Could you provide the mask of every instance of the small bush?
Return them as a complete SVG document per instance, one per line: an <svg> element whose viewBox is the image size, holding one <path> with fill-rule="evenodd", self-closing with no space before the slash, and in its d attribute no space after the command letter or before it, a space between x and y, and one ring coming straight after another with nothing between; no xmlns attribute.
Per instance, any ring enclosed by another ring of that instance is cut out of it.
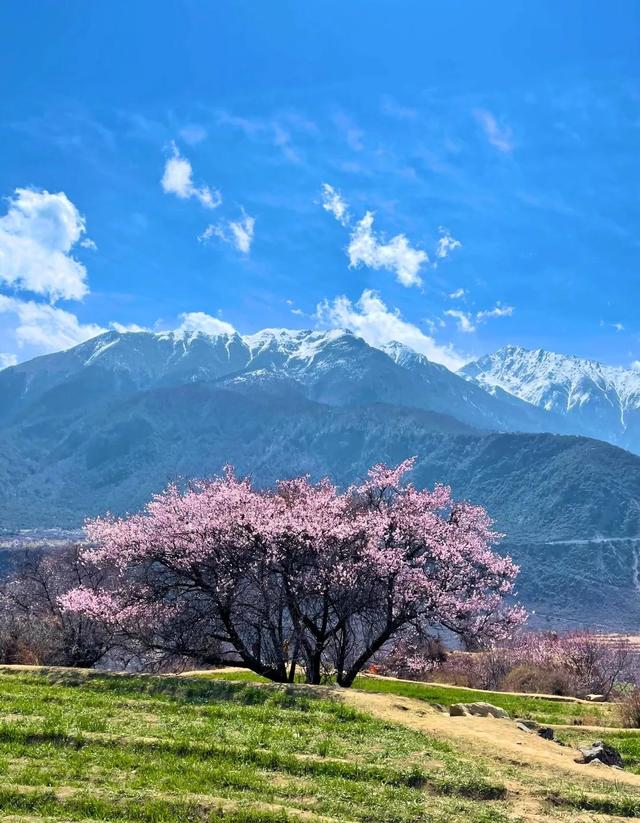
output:
<svg viewBox="0 0 640 823"><path fill-rule="evenodd" d="M573 687L571 676L566 670L554 668L547 669L524 663L512 668L502 682L502 690L507 691L537 693L557 695L570 695Z"/></svg>
<svg viewBox="0 0 640 823"><path fill-rule="evenodd" d="M639 654L625 638L607 637L584 631L564 633L544 633L522 632L506 644L479 651L453 653L432 672L432 679L469 688L521 692L528 692L583 697L591 693L603 695L607 700L627 683L639 683Z"/></svg>

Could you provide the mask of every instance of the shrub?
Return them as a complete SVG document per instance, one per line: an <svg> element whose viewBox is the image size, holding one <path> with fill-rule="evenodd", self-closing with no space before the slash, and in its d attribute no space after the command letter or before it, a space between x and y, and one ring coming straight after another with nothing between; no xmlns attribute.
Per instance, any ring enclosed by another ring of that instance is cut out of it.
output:
<svg viewBox="0 0 640 823"><path fill-rule="evenodd" d="M621 724L626 728L640 728L640 689L635 688L625 696L619 707Z"/></svg>
<svg viewBox="0 0 640 823"><path fill-rule="evenodd" d="M72 586L80 582L95 592L106 579L104 573L88 567L80 559L80 548L75 544L52 550L36 549L26 551L18 561L13 571L0 590L0 662L11 663L92 667L113 650L113 633L107 625L88 616L65 611L59 604L59 598Z"/></svg>
<svg viewBox="0 0 640 823"><path fill-rule="evenodd" d="M585 631L562 633L546 633L522 632L507 644L493 646L483 651L469 653L462 652L453 654L434 672L434 677L454 684L475 688L533 692L584 697L590 693L600 694L607 699L626 682L637 682L637 655L625 638L605 637Z"/></svg>

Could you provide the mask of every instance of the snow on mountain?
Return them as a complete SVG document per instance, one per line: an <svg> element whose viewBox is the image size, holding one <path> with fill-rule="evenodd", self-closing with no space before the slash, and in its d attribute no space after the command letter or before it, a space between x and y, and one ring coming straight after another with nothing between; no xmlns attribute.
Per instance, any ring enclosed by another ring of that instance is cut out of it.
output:
<svg viewBox="0 0 640 823"><path fill-rule="evenodd" d="M593 361L546 351L542 349L530 350L515 346L507 346L463 367L459 373L492 393L502 390L537 407L564 417L574 432L598 438L640 453L640 373L622 368L609 366Z"/></svg>
<svg viewBox="0 0 640 823"><path fill-rule="evenodd" d="M259 384L262 390L272 381L271 393L304 396L309 400L335 406L369 405L377 403L421 409L450 416L478 429L496 431L565 431L562 420L502 391L493 396L480 387L396 341L381 349L369 346L364 340L346 329L320 330L267 329L251 335L230 334L126 332L110 331L69 350L41 357L0 372L0 420L27 414L46 414L48 408L80 407L150 389L200 382L224 384L231 390L243 390Z"/></svg>

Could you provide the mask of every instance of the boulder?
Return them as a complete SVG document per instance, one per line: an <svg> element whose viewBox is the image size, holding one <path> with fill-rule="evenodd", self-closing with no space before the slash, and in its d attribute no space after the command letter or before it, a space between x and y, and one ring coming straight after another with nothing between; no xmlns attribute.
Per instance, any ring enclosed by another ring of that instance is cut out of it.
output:
<svg viewBox="0 0 640 823"><path fill-rule="evenodd" d="M517 722L515 727L529 735L532 731L528 726L521 722Z"/></svg>
<svg viewBox="0 0 640 823"><path fill-rule="evenodd" d="M537 730L540 725L537 721L531 719L525 718L517 718L516 722L526 727L530 731Z"/></svg>
<svg viewBox="0 0 640 823"><path fill-rule="evenodd" d="M475 702L466 705L471 715L483 717L491 717L503 719L509 719L509 714L503 709L486 702Z"/></svg>
<svg viewBox="0 0 640 823"><path fill-rule="evenodd" d="M586 695L586 700L594 702L606 702L606 698L605 695L593 693Z"/></svg>
<svg viewBox="0 0 640 823"><path fill-rule="evenodd" d="M483 702L476 702L472 703L462 703L454 704L450 707L449 712L451 716L466 716L470 715L482 717L491 717L503 719L509 719L509 714L504 710L491 704Z"/></svg>
<svg viewBox="0 0 640 823"><path fill-rule="evenodd" d="M550 740L550 741L554 740L554 732L553 728L549 727L543 727L539 728L537 732L539 736L546 740Z"/></svg>
<svg viewBox="0 0 640 823"><path fill-rule="evenodd" d="M624 764L623 758L617 750L605 744L601 741L597 741L591 745L579 747L579 750L582 757L582 762L586 764L590 764L597 760L604 765L614 767L623 768Z"/></svg>

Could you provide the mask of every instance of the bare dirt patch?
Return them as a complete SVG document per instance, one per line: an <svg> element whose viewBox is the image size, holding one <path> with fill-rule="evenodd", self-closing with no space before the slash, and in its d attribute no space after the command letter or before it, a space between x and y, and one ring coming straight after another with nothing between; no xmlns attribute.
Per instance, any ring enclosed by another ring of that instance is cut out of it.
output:
<svg viewBox="0 0 640 823"><path fill-rule="evenodd" d="M544 740L534 733L527 734L518 729L513 721L470 716L464 717L453 717L425 706L424 702L410 698L362 692L355 690L345 690L339 694L345 702L356 708L388 721L400 724L464 747L466 752L476 753L487 759L500 761L527 770L532 770L552 778L562 776L587 782L606 782L640 789L640 775L607 768L597 769L597 775L590 773L584 765L574 762L578 754L575 749Z"/></svg>

